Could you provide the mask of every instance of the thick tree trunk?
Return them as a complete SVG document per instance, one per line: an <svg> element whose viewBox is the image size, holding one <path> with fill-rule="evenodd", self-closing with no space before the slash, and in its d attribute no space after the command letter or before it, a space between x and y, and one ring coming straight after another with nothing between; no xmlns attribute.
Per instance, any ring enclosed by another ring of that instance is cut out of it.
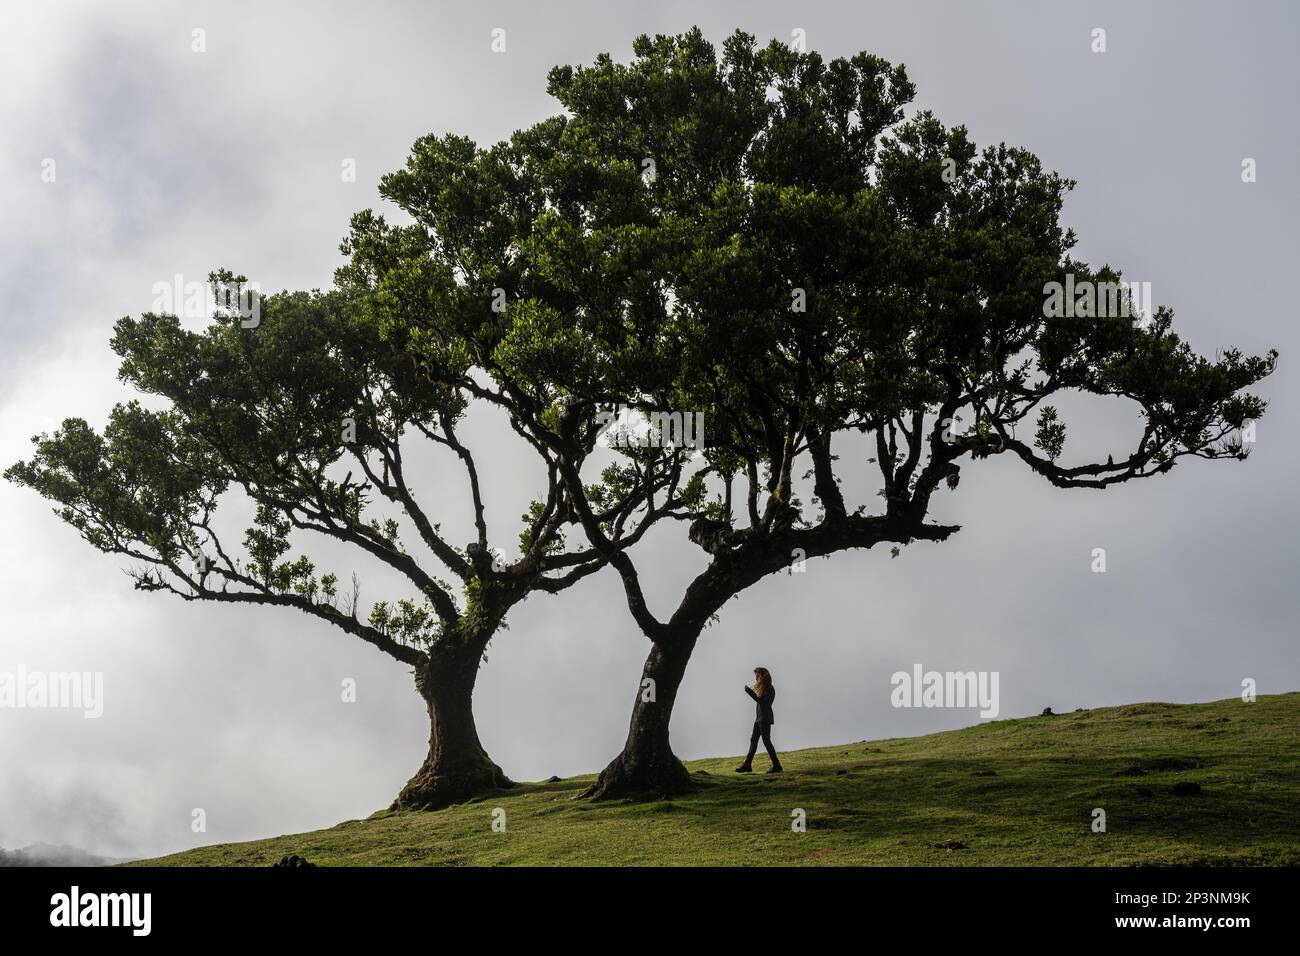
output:
<svg viewBox="0 0 1300 956"><path fill-rule="evenodd" d="M439 809L489 791L511 787L513 783L488 756L478 738L472 707L472 696L481 657L481 647L471 646L454 650L431 652L430 663L417 669L416 686L426 703L431 725L428 754L423 764L402 790L392 805L392 809Z"/></svg>
<svg viewBox="0 0 1300 956"><path fill-rule="evenodd" d="M669 738L669 726L674 703L698 634L679 634L674 640L654 644L644 666L634 705L628 736L622 751L602 772L597 781L582 796L601 799L634 794L670 795L687 792L694 787L688 771L672 751Z"/></svg>

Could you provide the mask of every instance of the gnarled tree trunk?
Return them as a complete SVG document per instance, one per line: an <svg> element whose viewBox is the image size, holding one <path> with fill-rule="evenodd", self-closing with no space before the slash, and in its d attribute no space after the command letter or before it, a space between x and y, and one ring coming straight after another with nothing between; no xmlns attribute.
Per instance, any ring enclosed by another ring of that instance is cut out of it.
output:
<svg viewBox="0 0 1300 956"><path fill-rule="evenodd" d="M513 783L489 757L479 741L472 708L472 697L483 647L478 641L450 648L432 648L428 662L417 669L416 685L427 706L430 722L429 750L424 762L393 802L392 809L439 809L488 791L512 787Z"/></svg>
<svg viewBox="0 0 1300 956"><path fill-rule="evenodd" d="M598 799L641 793L668 795L687 792L695 787L688 771L672 751L669 738L669 726L674 703L698 634L698 630L692 633L679 633L672 639L655 643L645 663L633 710L628 736L622 751L602 772L596 782L582 796Z"/></svg>

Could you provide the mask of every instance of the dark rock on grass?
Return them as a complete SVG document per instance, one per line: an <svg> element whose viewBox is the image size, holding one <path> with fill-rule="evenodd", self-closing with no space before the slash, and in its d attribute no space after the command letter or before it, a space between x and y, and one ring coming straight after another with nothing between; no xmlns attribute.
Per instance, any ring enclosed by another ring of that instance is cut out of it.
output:
<svg viewBox="0 0 1300 956"><path fill-rule="evenodd" d="M931 845L935 848L943 848L951 852L957 850L968 849L967 845L955 840L949 840Z"/></svg>
<svg viewBox="0 0 1300 956"><path fill-rule="evenodd" d="M998 776L997 772L992 770L978 770L973 773L974 776L979 777L993 777Z"/></svg>
<svg viewBox="0 0 1300 956"><path fill-rule="evenodd" d="M1044 717L1057 716L1050 707L1045 707L1039 716Z"/></svg>
<svg viewBox="0 0 1300 956"><path fill-rule="evenodd" d="M296 855L288 855L281 858L279 862L271 865L274 867L314 867L317 865L307 861L306 859Z"/></svg>
<svg viewBox="0 0 1300 956"><path fill-rule="evenodd" d="M546 779L546 783L551 783L560 782L562 778L558 776L554 775Z"/></svg>
<svg viewBox="0 0 1300 956"><path fill-rule="evenodd" d="M1192 796L1202 794L1202 789L1199 783L1187 781L1178 783L1174 785L1173 790L1174 795L1179 796Z"/></svg>
<svg viewBox="0 0 1300 956"><path fill-rule="evenodd" d="M836 775L844 775L849 772L845 769L836 769Z"/></svg>

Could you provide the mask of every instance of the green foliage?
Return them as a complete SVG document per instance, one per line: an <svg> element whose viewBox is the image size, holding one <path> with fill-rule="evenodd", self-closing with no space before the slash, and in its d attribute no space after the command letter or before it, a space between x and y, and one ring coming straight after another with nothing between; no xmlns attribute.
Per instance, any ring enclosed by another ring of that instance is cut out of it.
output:
<svg viewBox="0 0 1300 956"><path fill-rule="evenodd" d="M175 414L149 411L135 401L113 408L103 435L97 434L82 418L67 419L53 435L42 434L33 438L34 456L5 470L6 479L32 488L59 505L56 512L94 546L107 551L138 544L172 560L192 551L195 541L193 525L225 487L226 479L212 456L181 429L181 421Z"/></svg>
<svg viewBox="0 0 1300 956"><path fill-rule="evenodd" d="M175 316L150 314L118 321L112 341L122 381L165 402L165 411L151 411L135 401L114 408L101 434L81 419L69 419L52 435L36 436L33 457L6 470L5 476L57 503L57 513L94 546L141 562L132 573L138 587L193 596L266 600L288 595L303 600L298 606L338 617L337 575L318 577L315 561L308 554L290 555L293 532L310 528L383 553L400 554L399 525L391 516L367 516L378 475L352 476L377 457L389 456L406 427L456 422L466 403L457 390L431 383L381 337L370 301L344 293L292 292L262 299L258 325L244 328L238 314L219 311L209 328L191 332ZM214 517L228 491L238 489L257 506L253 525L245 531L242 556L222 549ZM411 644L429 628L409 600L383 621L386 631ZM212 281L238 284L243 278L219 269ZM356 614L356 585L343 616Z"/></svg>
<svg viewBox="0 0 1300 956"><path fill-rule="evenodd" d="M829 437L849 431L879 432L886 443L925 444L915 419L969 410L977 426L953 451L979 458L1009 450L1059 486L1099 486L1156 473L1180 456L1243 457L1231 430L1263 413L1264 402L1243 391L1271 372L1276 353L1249 358L1232 349L1213 361L1198 356L1171 331L1168 309L1144 325L1125 318L1062 318L1045 316L1044 287L1070 273L1079 281L1114 281L1120 273L1072 259L1075 237L1059 220L1071 182L1048 170L1026 149L1001 144L979 149L961 126L947 128L930 112L905 113L916 91L904 68L865 53L831 60L736 32L717 49L696 29L679 36L639 37L629 64L601 55L589 67L556 66L547 87L565 111L486 149L458 136L425 137L380 190L414 219L416 225L396 228L370 212L355 219L344 278L380 293L379 319L389 338L417 357L434 380L449 381L473 365L488 372L506 402L558 447L584 436L555 402L562 396L580 418L614 402L637 408L702 411L708 424L707 472L724 480L749 468L772 475L762 496L789 505L789 458L811 450L827 456L817 498L836 497ZM1015 436L1024 416L1051 396L1070 391L1135 401L1148 426L1138 448L1112 466L1059 467L1066 422L1040 419L1041 459ZM896 475L909 447L881 463L889 508L920 507L947 468ZM637 475L615 469L585 489L595 507L615 499ZM672 467L672 455L660 449L625 448L630 468ZM686 483L692 512L706 507L707 495Z"/></svg>
<svg viewBox="0 0 1300 956"><path fill-rule="evenodd" d="M564 532L557 532L545 543L540 542L537 532L545 517L545 503L537 500L530 503L528 511L520 516L524 527L519 536L518 540L520 551L526 555L541 543L541 554L558 554L564 552L565 540Z"/></svg>
<svg viewBox="0 0 1300 956"><path fill-rule="evenodd" d="M1042 450L1053 462L1062 455L1066 434L1066 427L1064 423L1058 421L1057 409L1053 406L1045 406L1041 411L1038 418L1038 428L1035 439L1035 446Z"/></svg>
<svg viewBox="0 0 1300 956"><path fill-rule="evenodd" d="M425 647L437 639L441 623L428 602L419 605L408 599L400 599L392 608L387 601L376 602L372 607L367 622L382 634L408 646Z"/></svg>

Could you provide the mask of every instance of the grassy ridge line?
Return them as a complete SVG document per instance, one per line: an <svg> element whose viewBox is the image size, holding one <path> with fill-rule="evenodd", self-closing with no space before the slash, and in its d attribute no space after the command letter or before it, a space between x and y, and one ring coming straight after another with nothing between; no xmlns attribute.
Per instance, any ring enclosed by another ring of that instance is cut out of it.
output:
<svg viewBox="0 0 1300 956"><path fill-rule="evenodd" d="M291 853L322 865L1083 865L1192 864L1300 865L1300 692L1242 700L1187 705L1144 703L1044 717L1005 720L919 737L870 741L782 753L785 775L734 774L735 756L688 763L701 785L699 792L678 799L596 804L572 799L593 776L530 784L434 813L380 813L323 830L248 842L208 846L132 865L268 865ZM1106 811L1107 833L1091 833L1094 807ZM792 810L806 811L807 832L791 832ZM505 809L507 832L492 832L492 811Z"/></svg>

